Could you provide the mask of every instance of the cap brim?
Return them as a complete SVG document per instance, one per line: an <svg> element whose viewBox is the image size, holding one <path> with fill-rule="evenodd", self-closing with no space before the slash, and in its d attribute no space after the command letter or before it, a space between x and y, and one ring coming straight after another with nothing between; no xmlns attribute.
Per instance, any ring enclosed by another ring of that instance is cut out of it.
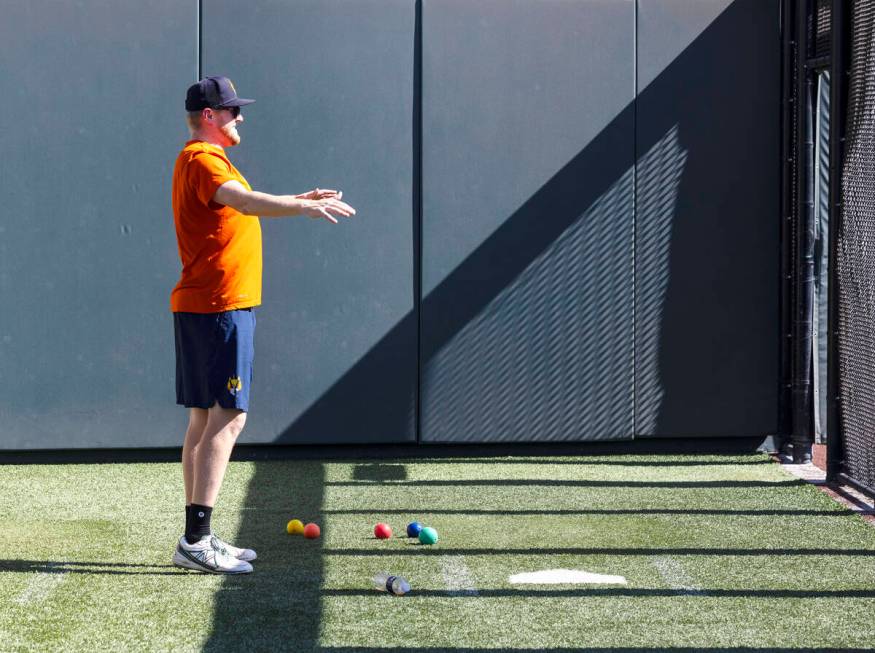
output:
<svg viewBox="0 0 875 653"><path fill-rule="evenodd" d="M254 99L236 98L235 99L221 105L221 107L240 107L254 103L255 101Z"/></svg>

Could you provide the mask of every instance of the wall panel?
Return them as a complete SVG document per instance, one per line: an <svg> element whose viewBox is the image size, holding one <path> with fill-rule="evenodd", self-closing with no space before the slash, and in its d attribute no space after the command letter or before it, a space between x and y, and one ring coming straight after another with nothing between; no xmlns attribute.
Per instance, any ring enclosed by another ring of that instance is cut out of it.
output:
<svg viewBox="0 0 875 653"><path fill-rule="evenodd" d="M255 374L251 411L243 442L389 442L415 439L416 381L416 307L414 301L413 121L415 5L407 0L305 0L293 3L258 0L245 4L216 0L203 4L203 75L229 75L241 96L258 100L245 110L241 144L228 154L255 189L275 193L298 193L316 187L341 189L358 214L338 225L302 218L264 220L264 303L258 314Z"/></svg>
<svg viewBox="0 0 875 653"><path fill-rule="evenodd" d="M780 40L777 0L640 0L638 16L638 58L636 268L636 436L749 436L775 433L777 426L779 318L779 178Z"/></svg>
<svg viewBox="0 0 875 653"><path fill-rule="evenodd" d="M178 145L186 136L182 110L185 87L196 78L197 2L156 0L147 4L90 0L86 2L0 2L0 85L4 90L4 125L0 132L0 191L4 198L0 224L0 360L6 391L0 394L0 449L154 446L180 443L187 417L174 406L173 332L168 297L178 269L170 200L171 173Z"/></svg>
<svg viewBox="0 0 875 653"><path fill-rule="evenodd" d="M614 0L559 0L548 2L513 0L423 0L423 198L422 439L430 442L543 441L626 438L632 435L633 183L634 129L634 3Z"/></svg>

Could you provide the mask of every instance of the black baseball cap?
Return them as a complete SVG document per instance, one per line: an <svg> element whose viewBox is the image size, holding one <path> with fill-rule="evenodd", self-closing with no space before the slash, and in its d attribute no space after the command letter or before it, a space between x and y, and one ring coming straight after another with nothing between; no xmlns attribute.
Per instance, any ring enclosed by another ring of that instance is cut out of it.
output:
<svg viewBox="0 0 875 653"><path fill-rule="evenodd" d="M205 78L189 87L186 95L185 106L186 111L198 111L205 108L211 108L218 109L243 106L256 102L252 99L238 98L234 85L229 78L222 76L214 76Z"/></svg>

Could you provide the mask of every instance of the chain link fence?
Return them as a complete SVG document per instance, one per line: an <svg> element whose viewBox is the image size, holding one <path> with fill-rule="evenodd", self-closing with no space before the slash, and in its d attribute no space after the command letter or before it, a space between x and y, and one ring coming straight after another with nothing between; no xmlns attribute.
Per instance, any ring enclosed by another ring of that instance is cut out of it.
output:
<svg viewBox="0 0 875 653"><path fill-rule="evenodd" d="M842 181L842 218L838 238L837 262L838 288L838 336L840 423L844 447L844 473L869 488L875 488L875 0L856 0L852 5L851 57L844 166Z"/></svg>

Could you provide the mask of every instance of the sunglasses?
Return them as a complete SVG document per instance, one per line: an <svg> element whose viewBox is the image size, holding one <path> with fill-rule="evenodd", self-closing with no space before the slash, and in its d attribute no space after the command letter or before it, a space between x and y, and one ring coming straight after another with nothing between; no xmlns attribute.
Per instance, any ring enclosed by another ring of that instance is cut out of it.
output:
<svg viewBox="0 0 875 653"><path fill-rule="evenodd" d="M229 111L234 119L240 115L241 109L239 106L233 106L231 107L222 107L214 108L214 110L218 110Z"/></svg>

